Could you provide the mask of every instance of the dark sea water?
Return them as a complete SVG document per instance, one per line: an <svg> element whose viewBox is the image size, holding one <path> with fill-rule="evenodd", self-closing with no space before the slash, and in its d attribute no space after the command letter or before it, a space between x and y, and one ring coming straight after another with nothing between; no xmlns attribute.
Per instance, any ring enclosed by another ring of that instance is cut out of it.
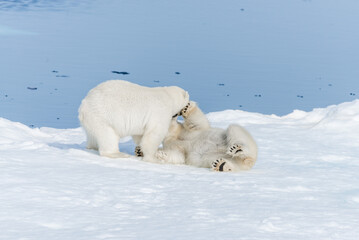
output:
<svg viewBox="0 0 359 240"><path fill-rule="evenodd" d="M175 1L91 0L76 1L62 0L52 1L38 0L0 1L0 117L21 122L33 127L46 126L61 128L78 127L77 110L81 100L89 90L101 82L111 79L123 79L150 87L176 85L188 90L192 100L196 100L205 112L233 109L270 114L285 115L296 109L309 110L356 99L359 95L359 1L309 0L280 1L276 0Z"/></svg>

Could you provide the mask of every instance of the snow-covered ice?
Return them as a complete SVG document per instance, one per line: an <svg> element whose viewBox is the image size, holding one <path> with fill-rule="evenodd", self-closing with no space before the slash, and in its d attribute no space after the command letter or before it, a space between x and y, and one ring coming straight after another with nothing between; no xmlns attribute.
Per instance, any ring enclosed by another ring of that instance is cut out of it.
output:
<svg viewBox="0 0 359 240"><path fill-rule="evenodd" d="M8 240L17 239L39 240L58 239L157 239L287 239L329 239L352 240L359 239L359 140L357 134L359 130L359 100L317 109L310 112L296 111L283 117L233 110L209 113L208 117L213 126L224 128L231 123L238 123L246 127L257 140L259 148L259 158L253 170L234 173L219 173L204 169L179 165L162 165L143 162L139 159L111 159L98 156L97 152L85 150L85 135L81 129L30 128L21 124L0 117L0 239ZM131 154L135 144L127 137L120 144L120 148Z"/></svg>

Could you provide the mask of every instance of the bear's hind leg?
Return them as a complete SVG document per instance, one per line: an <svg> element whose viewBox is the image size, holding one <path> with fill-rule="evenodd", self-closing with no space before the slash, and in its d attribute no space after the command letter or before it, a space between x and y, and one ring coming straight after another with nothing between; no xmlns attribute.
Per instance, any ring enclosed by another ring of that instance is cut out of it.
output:
<svg viewBox="0 0 359 240"><path fill-rule="evenodd" d="M223 158L219 158L212 162L211 167L212 165L212 170L216 171L225 172L229 172L234 170L234 165L228 160Z"/></svg>
<svg viewBox="0 0 359 240"><path fill-rule="evenodd" d="M95 137L91 134L87 132L86 131L87 138L86 147L87 149L98 150L98 145Z"/></svg>
<svg viewBox="0 0 359 240"><path fill-rule="evenodd" d="M256 161L257 157L257 146L254 140L250 134L241 126L236 124L232 124L227 128L226 132L227 146L227 150L226 154L230 156L240 167L243 170L247 170L253 167Z"/></svg>
<svg viewBox="0 0 359 240"><path fill-rule="evenodd" d="M240 169L243 170L247 170L251 169L254 165L256 161L257 160L251 157L247 157L247 158L240 160Z"/></svg>
<svg viewBox="0 0 359 240"><path fill-rule="evenodd" d="M127 158L131 156L131 155L126 154L119 151L118 143L120 138L117 135L112 128L108 127L104 127L100 129L98 129L97 136L97 140L99 152L100 155L112 158Z"/></svg>
<svg viewBox="0 0 359 240"><path fill-rule="evenodd" d="M232 144L234 145L229 145L228 149L227 150L227 154L233 157L241 156L242 152L243 154L242 144Z"/></svg>
<svg viewBox="0 0 359 240"><path fill-rule="evenodd" d="M191 152L188 157L187 164L199 167L203 167L212 169L214 171L228 172L231 171L238 171L239 167L236 163L236 161L231 160L233 159L227 159L228 155L225 154L221 152L208 152L200 154L201 153Z"/></svg>

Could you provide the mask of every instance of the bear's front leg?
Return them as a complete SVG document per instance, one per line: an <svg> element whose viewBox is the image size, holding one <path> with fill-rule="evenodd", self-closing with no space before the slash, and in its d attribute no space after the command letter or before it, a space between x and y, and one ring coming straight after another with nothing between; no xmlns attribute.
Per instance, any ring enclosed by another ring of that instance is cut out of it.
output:
<svg viewBox="0 0 359 240"><path fill-rule="evenodd" d="M191 101L182 109L181 114L184 119L184 125L183 123L184 128L188 131L195 131L209 129L210 125L208 120L205 115L197 105L195 102Z"/></svg>
<svg viewBox="0 0 359 240"><path fill-rule="evenodd" d="M155 154L155 158L157 163L170 164L183 164L185 163L185 159L184 154L179 151L159 149ZM137 146L135 149L135 155L138 157L144 157L144 155L142 151L140 146Z"/></svg>
<svg viewBox="0 0 359 240"><path fill-rule="evenodd" d="M135 151L135 156L139 157L143 157L144 156L142 150L140 146L136 146Z"/></svg>
<svg viewBox="0 0 359 240"><path fill-rule="evenodd" d="M164 139L168 130L170 122L162 119L157 119L157 121L148 123L148 125L142 138L140 144L143 155L143 160L149 162L153 162L157 163L159 162L155 155L160 145Z"/></svg>
<svg viewBox="0 0 359 240"><path fill-rule="evenodd" d="M158 150L155 155L155 156L158 161L158 162L163 163L168 163L168 154L166 152L159 150Z"/></svg>
<svg viewBox="0 0 359 240"><path fill-rule="evenodd" d="M189 118L188 117L194 110L197 106L195 102L191 101L181 110L180 115L181 115L185 118Z"/></svg>

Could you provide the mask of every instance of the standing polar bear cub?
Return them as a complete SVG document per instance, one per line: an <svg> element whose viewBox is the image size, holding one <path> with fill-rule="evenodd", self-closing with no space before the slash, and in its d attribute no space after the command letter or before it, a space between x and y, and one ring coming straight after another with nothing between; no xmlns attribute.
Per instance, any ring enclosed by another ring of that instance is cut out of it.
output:
<svg viewBox="0 0 359 240"><path fill-rule="evenodd" d="M129 155L120 152L118 146L120 138L128 136L132 136L135 143L141 147L145 161L155 161L155 155L156 151L166 135L170 125L172 117L183 109L189 101L189 94L184 90L176 86L151 88L142 86L121 80L111 80L100 84L91 90L83 100L79 108L79 120L87 135L87 148L98 150L101 156L116 158L120 158L129 157Z"/></svg>

